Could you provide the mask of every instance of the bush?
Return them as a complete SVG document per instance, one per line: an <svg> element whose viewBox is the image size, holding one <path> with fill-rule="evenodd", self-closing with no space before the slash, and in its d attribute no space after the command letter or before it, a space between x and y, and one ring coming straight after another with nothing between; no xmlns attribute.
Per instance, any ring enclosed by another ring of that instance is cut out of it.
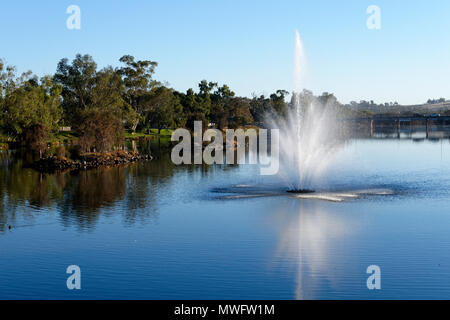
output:
<svg viewBox="0 0 450 320"><path fill-rule="evenodd" d="M28 147L33 151L38 152L41 159L44 152L47 148L47 140L49 136L49 129L44 126L39 124L35 124L23 129L22 136L22 140L26 145Z"/></svg>
<svg viewBox="0 0 450 320"><path fill-rule="evenodd" d="M65 146L58 146L55 151L55 155L59 158L70 158L70 154L69 153L66 149Z"/></svg>
<svg viewBox="0 0 450 320"><path fill-rule="evenodd" d="M71 159L75 160L80 158L81 152L81 147L79 145L75 145L71 147L68 152L69 152Z"/></svg>
<svg viewBox="0 0 450 320"><path fill-rule="evenodd" d="M119 116L109 110L90 109L83 112L81 116L81 121L78 127L79 138L78 142L82 150L88 152L103 152L112 151L114 147L116 147L123 143L124 137L124 126L122 121Z"/></svg>

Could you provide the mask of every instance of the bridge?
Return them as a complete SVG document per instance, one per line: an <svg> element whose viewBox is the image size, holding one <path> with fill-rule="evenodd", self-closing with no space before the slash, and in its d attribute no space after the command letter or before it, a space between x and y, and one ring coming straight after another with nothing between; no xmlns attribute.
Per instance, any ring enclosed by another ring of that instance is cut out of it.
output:
<svg viewBox="0 0 450 320"><path fill-rule="evenodd" d="M390 116L382 115L378 116L376 115L371 117L349 118L345 120L348 121L358 123L362 123L366 122L370 127L370 136L373 136L374 128L377 123L391 123L397 125L397 131L398 137L400 137L401 129L402 124L409 124L411 127L413 122L421 122L426 128L426 136L428 139L429 132L432 125L450 125L450 116L432 115L416 115L410 116L406 115Z"/></svg>

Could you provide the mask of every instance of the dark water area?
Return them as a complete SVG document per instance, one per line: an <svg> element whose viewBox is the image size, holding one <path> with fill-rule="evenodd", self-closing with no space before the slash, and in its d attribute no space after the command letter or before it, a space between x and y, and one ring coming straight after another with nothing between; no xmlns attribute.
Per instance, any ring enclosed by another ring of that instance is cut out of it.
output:
<svg viewBox="0 0 450 320"><path fill-rule="evenodd" d="M315 196L288 194L285 181L273 176L260 176L258 167L252 165L174 166L170 160L170 144L166 141L137 141L133 147L153 155L154 161L84 171L43 174L23 166L30 159L21 151L0 151L0 299L320 299L415 299L450 299L450 141L445 130L432 129L434 135L423 136L423 129L411 134L404 130L399 137L384 130L349 140L342 148L323 179L318 184ZM66 267L77 264L82 270L82 290L67 290ZM368 290L366 268L377 264L381 270L381 290Z"/></svg>

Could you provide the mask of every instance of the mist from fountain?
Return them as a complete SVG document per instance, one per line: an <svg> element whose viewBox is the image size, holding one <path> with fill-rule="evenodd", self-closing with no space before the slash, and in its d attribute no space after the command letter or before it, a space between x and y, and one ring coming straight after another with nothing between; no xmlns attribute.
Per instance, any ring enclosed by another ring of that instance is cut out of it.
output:
<svg viewBox="0 0 450 320"><path fill-rule="evenodd" d="M306 64L305 51L298 31L296 31L294 69L294 91L291 102L285 115L270 116L268 120L269 127L280 129L280 174L290 190L307 191L314 189L317 179L323 176L329 166L333 161L336 152L342 144L343 140L342 122L338 121L338 110L334 96L330 99L323 98L319 99L303 88Z"/></svg>

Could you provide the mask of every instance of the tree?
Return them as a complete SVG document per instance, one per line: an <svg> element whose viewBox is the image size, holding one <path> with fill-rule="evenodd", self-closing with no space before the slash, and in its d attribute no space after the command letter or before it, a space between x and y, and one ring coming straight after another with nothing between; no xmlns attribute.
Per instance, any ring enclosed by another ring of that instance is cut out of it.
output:
<svg viewBox="0 0 450 320"><path fill-rule="evenodd" d="M7 91L4 101L4 127L8 133L21 138L22 133L28 128L38 125L44 127L48 130L57 130L62 116L62 110L60 104L60 99L61 87L53 82L52 78L48 76L43 77L40 81L34 76L25 80L21 79L16 80L15 88Z"/></svg>
<svg viewBox="0 0 450 320"><path fill-rule="evenodd" d="M23 135L23 140L26 144L31 150L39 153L39 157L42 158L43 152L47 146L47 141L49 134L49 129L45 126L41 124L33 124L23 130L22 137Z"/></svg>
<svg viewBox="0 0 450 320"><path fill-rule="evenodd" d="M60 99L61 87L55 83L49 75L39 79L30 72L26 72L19 77L16 76L14 67L7 66L5 69L4 63L0 59L0 105L2 113L1 121L1 126L4 132L13 136L27 145L31 150L38 151L41 158L51 129L56 131L62 116L62 110L60 104Z"/></svg>
<svg viewBox="0 0 450 320"><path fill-rule="evenodd" d="M6 94L12 90L16 87L16 81L19 80L16 75L16 68L12 66L5 66L4 62L0 58L0 98L5 98ZM24 75L29 74L28 72Z"/></svg>
<svg viewBox="0 0 450 320"><path fill-rule="evenodd" d="M96 79L97 65L91 56L86 54L86 55L77 54L71 65L66 57L58 63L57 70L54 76L54 80L62 86L62 91L64 118L67 122L76 122L79 114L91 104L91 95L96 83Z"/></svg>
<svg viewBox="0 0 450 320"><path fill-rule="evenodd" d="M124 135L124 123L135 123L138 116L133 108L126 100L126 88L121 69L115 69L109 66L97 71L97 66L91 56L78 54L70 65L67 59L62 59L59 64L55 78L62 87L62 95L66 121L70 122L79 136L79 142L82 148L86 151L94 150L99 151L109 151L120 144Z"/></svg>
<svg viewBox="0 0 450 320"><path fill-rule="evenodd" d="M270 97L271 108L279 115L281 116L285 116L286 114L287 109L287 105L285 101L285 97L288 93L287 91L283 90L277 90L276 93L271 94Z"/></svg>
<svg viewBox="0 0 450 320"><path fill-rule="evenodd" d="M212 100L211 99L211 93L213 89L217 87L217 83L213 82L207 82L206 80L202 80L199 84L199 92L198 96L199 100L201 103L201 113L202 111L207 119L210 115L211 111Z"/></svg>
<svg viewBox="0 0 450 320"><path fill-rule="evenodd" d="M101 152L111 151L115 147L121 144L124 138L124 130L122 121L120 116L111 111L106 108L90 108L82 112L80 116L81 119L77 129L79 136L79 140L78 142L82 150L88 152L92 151Z"/></svg>
<svg viewBox="0 0 450 320"><path fill-rule="evenodd" d="M193 89L188 89L186 94L178 93L176 94L179 98L182 106L186 121L186 125L190 130L194 130L194 121L202 121L203 125L203 128L206 128L208 124L208 121L205 108L204 107L204 99L199 95L194 93Z"/></svg>
<svg viewBox="0 0 450 320"><path fill-rule="evenodd" d="M267 114L270 110L270 104L268 100L269 99L266 99L264 95L262 95L258 97L254 96L250 103L250 111L254 119L258 124L262 124L264 121Z"/></svg>
<svg viewBox="0 0 450 320"><path fill-rule="evenodd" d="M162 128L167 128L175 126L179 120L176 116L181 113L182 107L180 103L178 98L174 95L172 90L162 86L157 88L153 90L150 96L149 103L150 109L147 116L148 120L150 126L158 128L158 134Z"/></svg>
<svg viewBox="0 0 450 320"><path fill-rule="evenodd" d="M95 73L94 80L95 86L93 86L89 97L89 101L84 110L80 112L79 121L75 128L79 135L79 144L84 151L91 151L93 150L101 152L110 151L122 143L124 136L124 122L137 118L134 110L127 104L123 97L124 85L120 73L115 70L111 67L107 67Z"/></svg>
<svg viewBox="0 0 450 320"><path fill-rule="evenodd" d="M318 97L319 103L324 106L328 104L331 105L333 105L337 103L337 98L331 93L325 92L320 96ZM370 105L373 105L373 101L371 101L367 103Z"/></svg>
<svg viewBox="0 0 450 320"><path fill-rule="evenodd" d="M231 101L235 94L226 84L221 87L217 88L217 90L213 93L212 98L211 115L211 121L216 124L217 128L222 129L228 125L228 119L230 115L229 106Z"/></svg>
<svg viewBox="0 0 450 320"><path fill-rule="evenodd" d="M148 60L136 61L134 57L130 55L125 55L119 60L126 65L118 70L123 78L125 88L124 97L127 102L139 117L134 118L130 125L131 129L135 131L141 119L145 118L145 114L149 109L148 100L149 102L148 96L150 95L151 89L160 84L152 79L154 71L158 64L156 62Z"/></svg>
<svg viewBox="0 0 450 320"><path fill-rule="evenodd" d="M269 98L266 98L263 94L259 97L254 96L249 104L249 108L252 118L258 123L263 123L267 115L274 114L278 116L286 116L287 105L285 101L285 98L288 92L284 90L277 90L276 93L271 94ZM304 94L301 94L300 97L308 97ZM291 105L293 105L295 101L291 101ZM294 94L291 98L294 99Z"/></svg>
<svg viewBox="0 0 450 320"><path fill-rule="evenodd" d="M133 122L138 118L138 116L132 107L125 100L123 94L125 87L124 83L119 72L110 66L108 66L96 73L95 78L95 85L91 92L90 103L86 108L95 108L107 110L122 119L124 123Z"/></svg>
<svg viewBox="0 0 450 320"><path fill-rule="evenodd" d="M3 130L5 129L8 112L7 108L6 99L11 92L16 89L16 80L17 80L15 67L11 66L5 66L4 62L0 58L0 112L1 110L0 119L0 124Z"/></svg>
<svg viewBox="0 0 450 320"><path fill-rule="evenodd" d="M0 58L0 113L0 128L3 128L4 124L5 105L4 102L5 90L5 86L6 76L4 70L4 64L2 60Z"/></svg>
<svg viewBox="0 0 450 320"><path fill-rule="evenodd" d="M247 124L253 121L253 118L250 112L250 101L246 98L236 97L232 98L227 106L228 112L228 127L232 128L236 128L243 125Z"/></svg>

